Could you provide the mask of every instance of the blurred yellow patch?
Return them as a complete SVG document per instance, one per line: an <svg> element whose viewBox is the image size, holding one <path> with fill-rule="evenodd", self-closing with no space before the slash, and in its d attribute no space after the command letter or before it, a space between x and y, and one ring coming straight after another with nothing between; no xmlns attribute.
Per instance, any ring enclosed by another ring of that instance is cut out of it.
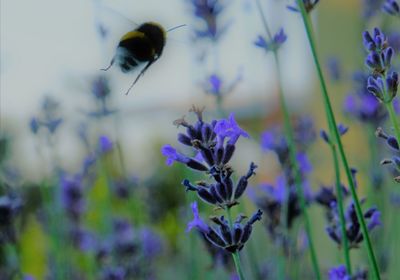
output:
<svg viewBox="0 0 400 280"><path fill-rule="evenodd" d="M31 217L28 221L26 227L22 233L20 237L20 253L21 268L22 272L33 276L37 279L44 279L47 271L47 260L46 262L47 254L46 237L44 232L41 226L35 217Z"/></svg>

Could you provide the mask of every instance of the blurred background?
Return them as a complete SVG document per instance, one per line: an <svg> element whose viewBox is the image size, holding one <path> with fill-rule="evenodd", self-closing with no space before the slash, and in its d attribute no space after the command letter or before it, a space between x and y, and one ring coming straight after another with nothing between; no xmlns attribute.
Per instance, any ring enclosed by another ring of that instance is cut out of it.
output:
<svg viewBox="0 0 400 280"><path fill-rule="evenodd" d="M259 36L266 36L255 0L219 1L214 25L197 14L192 0L115 0L111 1L49 0L26 1L18 0L3 0L0 4L0 94L1 178L3 195L9 189L20 198L20 219L16 228L17 246L4 247L2 259L4 279L20 279L31 276L35 279L125 279L106 277L108 266L100 262L102 241L110 241L115 235L108 222L112 219L113 229L132 230L148 252L137 263L145 272L133 279L188 279L225 279L232 274L232 265L215 267L201 239L193 232L185 233L186 225L192 218L189 204L196 196L185 195L181 181L185 178L200 179L199 175L176 163L172 167L166 166L160 149L163 144L177 145L176 134L182 130L173 125L173 121L185 115L193 121L194 117L187 112L192 106L205 107L204 116L209 121L235 113L236 120L252 137L240 140L231 163L238 175L245 173L251 160L259 166L257 176L251 180L251 189L256 190L259 183L274 183L281 168L275 154L262 147L262 133L266 130L279 128L282 122L277 85L277 74L272 53L256 45ZM362 32L375 26L384 26L392 36L390 40L399 47L398 21L382 16L379 6L383 1L337 0L320 2L312 13L320 55L337 119L351 127L349 134L343 138L351 165L358 168L359 193L363 196L373 193L371 174L388 179L388 172L377 164L386 150L380 147L373 157L368 151L377 143L374 132L378 124L367 125L346 110L346 99L356 91L354 71L365 71ZM288 39L279 48L284 89L294 123L304 117L311 117L314 136L306 151L314 170L308 175L311 189L316 192L321 185L333 185L333 173L329 151L322 141L316 137L320 129L327 129L314 68L300 15L286 8L294 1L264 0L261 4L273 35L282 28ZM183 24L187 26L168 32L163 56L146 71L128 95L124 94L140 71L122 73L116 64L107 73L100 70L108 65L122 36L142 23L155 21L167 29ZM312 205L313 228L324 274L331 266L339 264L341 254L325 232L324 214ZM259 279L277 279L273 259L277 249L270 243L264 228L255 228L254 247L263 246L264 250L256 250L255 255L263 275L273 275ZM289 279L313 279L307 253L300 250L300 255L292 256ZM83 186L79 193L78 214L66 206L62 193L78 181ZM365 267L368 261L362 248L354 254L356 267ZM256 208L251 198L246 197L243 204L248 214ZM389 203L389 196L379 201L367 200L366 206ZM305 254L306 270L295 261ZM294 239L299 244L304 242L299 228ZM382 263L397 255L381 253ZM245 255L244 262L250 267L254 258ZM16 268L18 273L6 274L7 269ZM392 252L399 248L399 242L393 242ZM211 215L211 210L204 206L203 212ZM399 211L398 204L392 209Z"/></svg>

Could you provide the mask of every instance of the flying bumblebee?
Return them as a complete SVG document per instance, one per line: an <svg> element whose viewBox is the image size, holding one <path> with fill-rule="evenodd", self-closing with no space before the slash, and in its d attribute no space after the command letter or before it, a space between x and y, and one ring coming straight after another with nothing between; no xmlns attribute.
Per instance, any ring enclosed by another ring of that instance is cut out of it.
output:
<svg viewBox="0 0 400 280"><path fill-rule="evenodd" d="M108 67L100 70L107 71L115 63L117 63L122 72L126 73L136 69L139 65L146 64L126 92L126 96L139 79L153 63L157 61L162 54L166 41L166 33L180 27L184 26L186 25L180 25L167 30L164 29L160 24L153 22L145 22L137 27L137 28L129 32L122 36L116 50L116 53L112 59Z"/></svg>

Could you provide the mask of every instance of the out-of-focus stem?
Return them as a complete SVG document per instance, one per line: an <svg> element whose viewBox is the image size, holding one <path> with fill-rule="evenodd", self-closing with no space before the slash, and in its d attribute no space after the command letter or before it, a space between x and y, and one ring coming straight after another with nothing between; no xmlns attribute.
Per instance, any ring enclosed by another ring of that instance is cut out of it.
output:
<svg viewBox="0 0 400 280"><path fill-rule="evenodd" d="M299 7L312 54L313 59L317 72L320 84L326 116L330 130L330 135L333 135L336 146L337 145L342 163L345 170L351 193L353 199L357 217L360 224L362 233L365 241L370 262L371 262L372 269L375 279L380 279L380 274L376 258L372 246L368 231L355 187L347 159L340 137L337 127L335 118L322 71L316 48L313 29L310 18L305 8L302 0L296 0L298 8Z"/></svg>
<svg viewBox="0 0 400 280"><path fill-rule="evenodd" d="M297 152L294 141L293 128L291 124L285 97L284 94L282 85L283 85L282 81L279 58L277 51L274 48L273 53L277 70L278 85L280 104L283 113L285 134L286 134L288 144L290 160L292 164L294 170L295 176L295 183L300 202L300 204L304 219L304 223L309 243L311 259L316 279L321 279L319 267L315 249L311 231L311 227L310 223L307 209L304 194L304 190L302 189L301 176L299 168L296 157ZM268 36L270 41L272 40L272 35L270 31L264 14L261 7L259 0L256 0L259 12L266 32ZM287 196L289 196L289 188L287 191ZM285 202L288 203L288 200Z"/></svg>
<svg viewBox="0 0 400 280"><path fill-rule="evenodd" d="M330 144L331 149L333 158L335 175L335 181L337 197L337 201L338 205L341 228L343 248L342 248L348 276L349 275L352 275L351 264L349 250L348 240L346 230L346 223L344 211L343 200L343 193L341 184L340 179L340 173L338 157L335 145L334 144Z"/></svg>

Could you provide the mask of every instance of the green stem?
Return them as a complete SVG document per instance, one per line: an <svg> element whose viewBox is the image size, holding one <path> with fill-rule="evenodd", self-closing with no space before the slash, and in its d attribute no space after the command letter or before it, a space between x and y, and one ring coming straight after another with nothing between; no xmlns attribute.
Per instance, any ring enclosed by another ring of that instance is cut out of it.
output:
<svg viewBox="0 0 400 280"><path fill-rule="evenodd" d="M263 279L262 278L258 264L256 254L254 248L253 240L248 240L246 247L246 250L250 265L250 266L254 279L259 280ZM239 207L239 211L246 213L247 212L244 203L241 203L237 206Z"/></svg>
<svg viewBox="0 0 400 280"><path fill-rule="evenodd" d="M338 157L335 145L333 144L330 145L331 149L333 158L335 174L335 182L336 188L337 198L339 213L341 228L342 235L343 249L344 258L348 275L352 275L351 264L349 252L349 247L347 235L346 230L346 223L343 204L343 193L340 180L340 173Z"/></svg>
<svg viewBox="0 0 400 280"><path fill-rule="evenodd" d="M296 157L297 151L295 144L293 133L293 128L290 122L290 118L286 101L284 94L282 85L283 85L280 66L279 57L277 52L274 48L273 52L277 73L278 85L280 104L283 113L284 121L284 125L285 133L287 137L289 152L290 160L292 164L294 170L295 176L295 183L297 192L300 200L300 204L303 215L305 227L308 239L310 251L311 260L316 278L317 279L321 279L320 273L319 266L314 245L309 218L304 195L304 192L302 188L302 181L300 172ZM270 31L264 14L261 7L259 0L256 1L264 27L269 38L269 40L272 40L272 35ZM289 196L289 189L287 193Z"/></svg>
<svg viewBox="0 0 400 280"><path fill-rule="evenodd" d="M243 272L240 258L238 250L237 252L236 250L234 254L233 252L232 255L234 262L236 270L240 280L245 280L245 278ZM226 211L229 224L229 225L232 230L233 226L233 223L231 215L231 212L229 207L226 207Z"/></svg>
<svg viewBox="0 0 400 280"><path fill-rule="evenodd" d="M219 95L216 96L216 100L217 112L219 116L219 117L223 118L226 115L224 110L223 107L223 98L220 93Z"/></svg>
<svg viewBox="0 0 400 280"><path fill-rule="evenodd" d="M355 187L350 169L347 160L337 127L335 118L331 104L322 70L318 57L313 32L313 30L309 16L306 11L302 0L296 0L299 7L308 39L314 62L317 72L319 80L327 119L331 132L330 134L334 136L334 140L338 148L340 157L345 170L351 193L353 199L357 217L360 223L361 229L365 242L367 248L368 256L372 266L373 275L376 277L374 278L380 280L380 275L376 259L368 232L359 200L356 192Z"/></svg>
<svg viewBox="0 0 400 280"><path fill-rule="evenodd" d="M389 116L392 126L393 126L397 141L400 143L400 127L398 121L398 119L394 110L393 102L386 102L385 105L389 114Z"/></svg>

